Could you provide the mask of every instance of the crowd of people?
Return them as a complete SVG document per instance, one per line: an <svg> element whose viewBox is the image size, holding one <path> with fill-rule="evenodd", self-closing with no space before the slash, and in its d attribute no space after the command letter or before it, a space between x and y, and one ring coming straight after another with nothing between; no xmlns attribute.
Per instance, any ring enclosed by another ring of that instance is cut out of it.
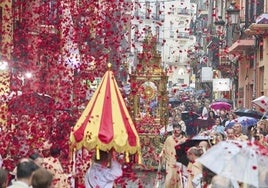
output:
<svg viewBox="0 0 268 188"><path fill-rule="evenodd" d="M78 181L78 174L70 169L70 173L66 173L63 168L61 163L58 157L59 151L54 149L49 142L45 141L43 147L38 151L36 151L28 156L20 159L15 167L12 171L8 171L4 166L0 168L0 188L69 188L73 187L80 188L110 188L114 187L115 180L122 176L123 173L122 168L122 164L124 164L123 155L117 155L111 151L104 151L100 150L99 154L95 154L91 161L84 161L83 165L87 170L81 170L82 176Z"/></svg>
<svg viewBox="0 0 268 188"><path fill-rule="evenodd" d="M1 168L0 179L1 188L26 188L30 187L35 188L48 188L52 187L57 188L70 187L69 180L68 178L72 176L65 173L59 160L58 159L59 151L52 148L50 143L44 142L43 147L35 151L27 157L24 157L19 160L17 164L13 170L8 172L5 168ZM5 167L5 164L2 165Z"/></svg>
<svg viewBox="0 0 268 188"><path fill-rule="evenodd" d="M171 113L169 120L169 124L166 129L167 138L165 140L162 151L159 157L159 161L166 170L164 188L199 188L203 187L222 188L232 188L251 187L242 182L236 182L217 175L198 162L196 160L212 147L222 141L229 140L233 140L253 142L258 145L268 148L268 121L265 119L259 119L257 123L253 125L245 127L239 122L235 120L238 117L231 111L233 110L227 111L224 109L215 110L211 109L209 103L207 103L200 112L201 112L199 119L204 120L208 120L209 124L206 126L198 130L197 136L209 139L198 142L193 146L187 148L186 155L189 162L188 165L183 164L177 159L181 156L177 156L176 149L182 144L192 139L193 135L187 135L186 126L181 117L184 109L179 107ZM231 122L233 126L226 126L230 124Z"/></svg>
<svg viewBox="0 0 268 188"><path fill-rule="evenodd" d="M235 113L224 109L216 110L211 109L207 100L201 108L194 108L189 102L181 105L170 110L170 115L167 126L160 132L161 136L165 137L163 147L159 157L159 163L166 168L164 188L196 188L207 187L216 188L231 187L238 188L242 182L235 182L215 174L200 164L197 160L200 157L213 146L224 140L229 140L250 141L268 148L268 122L265 118L260 120L255 124L245 129L241 123L234 121L237 117ZM49 142L44 142L42 146L28 156L21 158L13 171L9 171L4 168L3 160L0 160L0 173L0 188L13 188L20 187L47 188L51 187L56 188L65 188L74 187L74 178L77 182L77 173L72 171L71 167L67 170L64 168L59 159L60 152L57 148L53 148ZM79 179L80 187L90 188L101 187L110 188L114 187L115 180L123 175L122 166L125 165L122 156L115 156L110 152L100 150L100 154L90 158L90 162L86 164L82 164L83 168L79 170L82 172L82 180ZM185 110L193 111L200 114L200 120L208 120L209 124L198 129L197 135L210 138L200 142L194 146L187 148L186 155L188 162L187 166L178 161L178 157L176 153L177 146L186 142L194 136L188 133L189 126L182 117ZM233 126L227 126L232 122Z"/></svg>

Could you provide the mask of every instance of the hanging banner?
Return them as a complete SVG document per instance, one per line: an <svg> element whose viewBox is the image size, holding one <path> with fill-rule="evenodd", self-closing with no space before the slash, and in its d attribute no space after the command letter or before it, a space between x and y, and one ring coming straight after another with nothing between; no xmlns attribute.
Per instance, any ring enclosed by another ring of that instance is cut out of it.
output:
<svg viewBox="0 0 268 188"><path fill-rule="evenodd" d="M222 79L213 79L213 90L214 92L223 91L230 91L231 89L231 82L229 78L224 78Z"/></svg>
<svg viewBox="0 0 268 188"><path fill-rule="evenodd" d="M212 82L213 78L213 74L212 67L202 67L201 74L201 82Z"/></svg>

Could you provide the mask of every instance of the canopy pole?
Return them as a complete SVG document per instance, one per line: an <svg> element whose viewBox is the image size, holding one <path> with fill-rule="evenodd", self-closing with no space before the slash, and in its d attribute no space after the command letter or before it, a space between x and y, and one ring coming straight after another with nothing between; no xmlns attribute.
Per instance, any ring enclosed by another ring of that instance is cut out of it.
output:
<svg viewBox="0 0 268 188"><path fill-rule="evenodd" d="M142 160L141 153L139 150L138 155L138 164L142 164Z"/></svg>
<svg viewBox="0 0 268 188"><path fill-rule="evenodd" d="M266 111L261 118L260 121L264 119L264 118L268 112L268 111Z"/></svg>
<svg viewBox="0 0 268 188"><path fill-rule="evenodd" d="M73 175L76 174L76 149L74 146L74 149L72 151L72 164L73 162L72 167L72 173ZM71 179L71 187L74 188L75 188L75 177L72 176Z"/></svg>
<svg viewBox="0 0 268 188"><path fill-rule="evenodd" d="M130 161L129 156L129 152L126 151L125 155L125 159L128 164Z"/></svg>

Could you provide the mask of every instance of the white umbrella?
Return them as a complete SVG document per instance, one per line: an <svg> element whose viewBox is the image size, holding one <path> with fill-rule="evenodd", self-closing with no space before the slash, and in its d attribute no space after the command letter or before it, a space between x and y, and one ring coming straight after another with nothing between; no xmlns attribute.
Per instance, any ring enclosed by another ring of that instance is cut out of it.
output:
<svg viewBox="0 0 268 188"><path fill-rule="evenodd" d="M212 147L204 154L196 161L198 161L209 169L217 174L233 180L234 180L258 187L268 187L268 158L267 154L263 151L261 147L248 142L234 141L224 141L220 142ZM266 150L267 153L267 147Z"/></svg>
<svg viewBox="0 0 268 188"><path fill-rule="evenodd" d="M253 100L252 103L256 104L257 105L267 112L268 110L268 97L266 96L263 96L259 97Z"/></svg>

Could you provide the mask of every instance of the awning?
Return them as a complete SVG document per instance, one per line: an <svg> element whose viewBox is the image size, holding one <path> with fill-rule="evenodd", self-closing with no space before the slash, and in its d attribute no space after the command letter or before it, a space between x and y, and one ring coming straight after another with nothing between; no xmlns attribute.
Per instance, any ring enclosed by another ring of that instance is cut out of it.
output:
<svg viewBox="0 0 268 188"><path fill-rule="evenodd" d="M228 52L230 53L231 52L235 52L244 51L254 47L254 40L252 39L247 39L249 40L243 39L245 40L238 40L234 43L233 43L231 47L228 48Z"/></svg>

